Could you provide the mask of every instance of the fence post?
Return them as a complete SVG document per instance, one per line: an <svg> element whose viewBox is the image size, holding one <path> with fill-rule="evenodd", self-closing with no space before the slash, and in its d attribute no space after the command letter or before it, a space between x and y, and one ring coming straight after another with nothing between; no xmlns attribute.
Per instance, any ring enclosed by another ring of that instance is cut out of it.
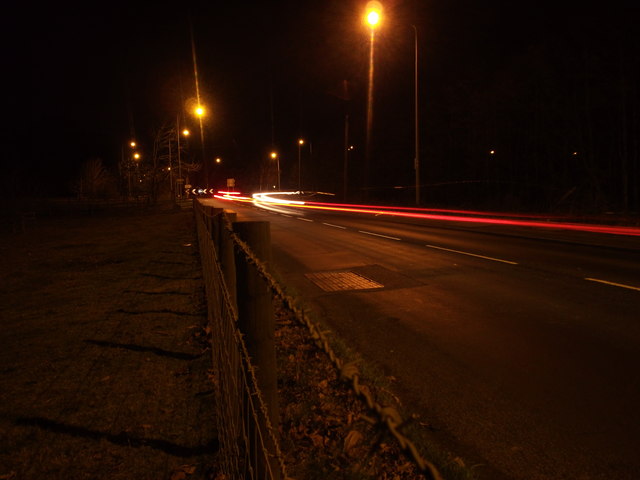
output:
<svg viewBox="0 0 640 480"><path fill-rule="evenodd" d="M236 257L236 269L238 308L238 328L245 336L246 346L253 363L256 367L256 377L265 402L270 422L276 433L278 428L279 420L275 342L275 321L273 309L272 293L268 284L253 265L247 262L242 252L237 252ZM269 222L235 222L232 227L239 237L246 242L256 257L266 264L270 264L271 257L270 226ZM274 450L266 425L262 424L261 428L265 435L264 442L272 454L268 461L274 478L280 478ZM267 467L258 461L259 468L264 472ZM259 478L266 478L260 474Z"/></svg>
<svg viewBox="0 0 640 480"><path fill-rule="evenodd" d="M220 251L219 251L221 231L223 227L223 221L222 217L223 213L223 208L210 207L209 214L210 226L209 224L210 237L213 242L213 245L216 252L216 258L219 259Z"/></svg>
<svg viewBox="0 0 640 480"><path fill-rule="evenodd" d="M219 248L219 259L224 278L230 298L233 307L237 314L236 271L233 240L226 229L224 224L225 218L232 224L236 221L238 215L234 212L225 210L221 218L222 224L220 225Z"/></svg>

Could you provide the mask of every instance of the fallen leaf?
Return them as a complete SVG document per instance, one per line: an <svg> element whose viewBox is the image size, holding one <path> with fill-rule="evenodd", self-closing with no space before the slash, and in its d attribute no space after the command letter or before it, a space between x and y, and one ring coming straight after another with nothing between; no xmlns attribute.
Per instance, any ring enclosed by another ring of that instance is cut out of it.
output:
<svg viewBox="0 0 640 480"><path fill-rule="evenodd" d="M359 431L355 430L351 430L345 438L344 443L344 450L347 454L351 454L352 450L362 441L363 435Z"/></svg>

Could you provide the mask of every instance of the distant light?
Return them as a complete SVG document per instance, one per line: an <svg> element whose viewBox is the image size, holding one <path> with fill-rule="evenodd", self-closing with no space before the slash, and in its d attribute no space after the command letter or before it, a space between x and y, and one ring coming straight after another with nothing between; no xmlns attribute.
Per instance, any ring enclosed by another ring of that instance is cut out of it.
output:
<svg viewBox="0 0 640 480"><path fill-rule="evenodd" d="M190 135L190 131L188 129L184 129L182 132L182 133L184 136L188 136Z"/></svg>
<svg viewBox="0 0 640 480"><path fill-rule="evenodd" d="M495 150L490 150L489 154L490 153L492 155L496 154L495 153Z"/></svg>
<svg viewBox="0 0 640 480"><path fill-rule="evenodd" d="M270 156L272 159L276 159L277 157L277 153L275 152L271 152Z"/></svg>
<svg viewBox="0 0 640 480"><path fill-rule="evenodd" d="M370 1L367 5L365 17L366 21L372 29L378 27L381 21L382 5L377 1Z"/></svg>
<svg viewBox="0 0 640 480"><path fill-rule="evenodd" d="M205 112L205 110L203 106L200 105L196 107L194 111L195 111L195 114L201 117L204 116Z"/></svg>
<svg viewBox="0 0 640 480"><path fill-rule="evenodd" d="M131 141L130 144L130 145L133 149L136 145L136 142L135 141Z"/></svg>
<svg viewBox="0 0 640 480"><path fill-rule="evenodd" d="M137 160L137 159L141 159L139 158L141 157L139 153L135 152L137 153L134 153L133 157Z"/></svg>
<svg viewBox="0 0 640 480"><path fill-rule="evenodd" d="M303 145L305 143L304 139L299 139L298 141L299 145Z"/></svg>
<svg viewBox="0 0 640 480"><path fill-rule="evenodd" d="M216 163L219 164L221 163L221 159L220 157L216 157L215 160Z"/></svg>
<svg viewBox="0 0 640 480"><path fill-rule="evenodd" d="M576 152L575 150L572 154L573 156L577 156L578 154L577 150Z"/></svg>

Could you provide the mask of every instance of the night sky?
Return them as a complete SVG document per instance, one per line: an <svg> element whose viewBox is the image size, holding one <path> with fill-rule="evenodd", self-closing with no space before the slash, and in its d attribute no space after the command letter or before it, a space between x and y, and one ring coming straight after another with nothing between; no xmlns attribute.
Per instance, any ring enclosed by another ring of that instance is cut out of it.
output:
<svg viewBox="0 0 640 480"><path fill-rule="evenodd" d="M507 207L552 208L565 201L602 208L638 209L639 60L640 44L634 30L639 11L631 2L582 3L578 9L549 2L514 2L458 0L391 0L383 2L385 21L376 39L373 142L370 180L363 179L369 35L361 20L366 1L330 0L321 2L193 2L149 7L112 4L67 7L54 4L29 12L30 68L29 159L23 149L12 149L11 185L40 194L66 194L83 161L98 157L115 172L125 142L135 136L148 160L156 131L179 117L198 135L197 124L185 109L195 94L191 42L193 32L202 100L211 113L205 122L204 162L223 157L223 166L209 171L209 183L218 186L230 175L247 189L255 188L270 149L280 152L283 186L297 186L297 138L302 137L310 142L302 149L304 186L311 189L342 191L344 113L349 112L351 137L350 191L392 201L406 201L413 183L413 26L417 27L419 42L421 152L425 200L435 204L508 202ZM204 160L197 135L190 140L186 154L199 163ZM342 86L348 80L350 101L345 101Z"/></svg>

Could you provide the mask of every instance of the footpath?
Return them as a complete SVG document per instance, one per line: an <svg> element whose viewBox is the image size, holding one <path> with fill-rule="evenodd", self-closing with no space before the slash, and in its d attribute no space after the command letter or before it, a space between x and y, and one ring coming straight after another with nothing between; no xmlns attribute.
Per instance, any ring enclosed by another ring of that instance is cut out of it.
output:
<svg viewBox="0 0 640 480"><path fill-rule="evenodd" d="M173 480L214 478L217 446L212 385L209 377L211 361L205 333L206 309L192 210L138 208L35 219L21 231L0 233L0 480L63 479L100 479Z"/></svg>

